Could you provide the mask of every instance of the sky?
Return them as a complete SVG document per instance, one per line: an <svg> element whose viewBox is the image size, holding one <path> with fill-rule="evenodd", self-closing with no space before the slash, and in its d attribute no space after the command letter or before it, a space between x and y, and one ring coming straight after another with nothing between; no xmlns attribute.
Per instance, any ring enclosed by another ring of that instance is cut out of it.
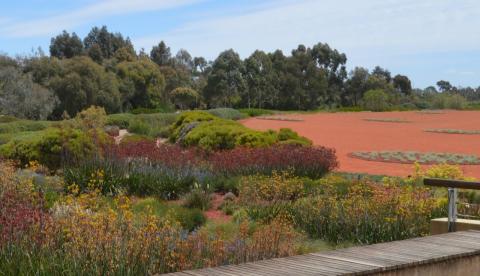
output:
<svg viewBox="0 0 480 276"><path fill-rule="evenodd" d="M50 39L64 30L76 33L83 38L92 27L106 25L110 31L119 32L131 39L137 51L143 48L148 52L163 39L174 53L180 49L186 49L194 56L202 56L213 61L221 51L232 48L244 59L257 49L268 51L279 49L288 54L300 44L311 46L319 42L326 43L347 55L349 70L359 65L371 69L377 65L387 68L394 74L403 74L409 76L415 87L422 88L433 85L439 80L444 79L457 86L480 86L480 0L228 0L77 0L73 1L57 0L0 0L0 52L13 56L30 54L40 46L48 54Z"/></svg>

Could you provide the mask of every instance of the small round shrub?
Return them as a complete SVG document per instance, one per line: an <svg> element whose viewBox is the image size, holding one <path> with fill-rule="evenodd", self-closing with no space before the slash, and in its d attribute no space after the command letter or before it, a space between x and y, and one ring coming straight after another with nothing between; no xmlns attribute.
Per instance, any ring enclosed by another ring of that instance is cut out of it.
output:
<svg viewBox="0 0 480 276"><path fill-rule="evenodd" d="M184 206L188 208L194 208L199 209L204 211L209 209L211 206L211 195L209 192L199 188L195 188L190 192L185 195L184 200L183 206Z"/></svg>
<svg viewBox="0 0 480 276"><path fill-rule="evenodd" d="M205 224L206 220L206 218L202 211L198 209L188 209L180 208L176 210L176 214L175 217L179 222L183 228L189 231L192 231L200 227Z"/></svg>

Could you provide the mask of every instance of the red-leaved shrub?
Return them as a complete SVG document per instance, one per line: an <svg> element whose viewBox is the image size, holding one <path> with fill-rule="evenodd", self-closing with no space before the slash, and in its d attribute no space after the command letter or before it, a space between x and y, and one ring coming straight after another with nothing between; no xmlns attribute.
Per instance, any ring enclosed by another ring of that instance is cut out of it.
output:
<svg viewBox="0 0 480 276"><path fill-rule="evenodd" d="M305 176L315 178L320 177L338 166L338 162L335 154L335 150L323 147L310 147L290 145L274 145L274 146L258 148L236 148L232 150L215 152L210 156L209 160L213 168L213 172L222 173L226 175L246 175L259 173L262 174L270 174L275 171L282 171L291 170L295 176Z"/></svg>

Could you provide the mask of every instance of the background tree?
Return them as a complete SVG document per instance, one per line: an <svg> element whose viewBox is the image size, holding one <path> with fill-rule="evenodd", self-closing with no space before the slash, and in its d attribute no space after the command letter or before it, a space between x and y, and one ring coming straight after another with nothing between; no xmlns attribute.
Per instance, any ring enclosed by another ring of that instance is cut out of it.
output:
<svg viewBox="0 0 480 276"><path fill-rule="evenodd" d="M126 48L129 52L133 53L135 52L132 44L128 36L126 39L119 33L113 33L109 32L106 26L101 27L103 28L94 27L88 34L84 39L84 46L89 56L96 62L100 62L104 59L108 59L113 57L116 51L122 48Z"/></svg>
<svg viewBox="0 0 480 276"><path fill-rule="evenodd" d="M410 79L406 76L397 74L393 79L393 85L396 90L406 95L411 95L412 91L412 87Z"/></svg>
<svg viewBox="0 0 480 276"><path fill-rule="evenodd" d="M18 118L40 120L45 120L51 114L57 103L57 99L53 92L33 82L31 76L23 74L17 68L11 67L2 67L0 70L0 110L1 114L14 116Z"/></svg>
<svg viewBox="0 0 480 276"><path fill-rule="evenodd" d="M92 105L104 107L110 113L121 111L120 100L120 95L117 82L114 74L110 72L106 72L102 66L97 64L87 57L75 57L75 58L63 60L61 66L61 71L49 81L49 87L54 91L60 101L54 113L55 117L59 119L65 110L72 117L80 111Z"/></svg>
<svg viewBox="0 0 480 276"><path fill-rule="evenodd" d="M380 78L382 78L384 79L386 83L390 83L391 80L391 78L392 80L390 71L379 66L376 66L373 70L371 74Z"/></svg>
<svg viewBox="0 0 480 276"><path fill-rule="evenodd" d="M257 50L250 57L245 60L245 79L248 86L242 98L242 105L249 108L252 107L262 108L269 104L268 95L275 93L275 85L274 87L275 77L272 62L269 56L265 52Z"/></svg>
<svg viewBox="0 0 480 276"><path fill-rule="evenodd" d="M344 96L344 102L348 105L358 106L364 94L367 90L367 83L370 75L367 68L360 67L356 67L350 72L350 76L346 83L346 88Z"/></svg>
<svg viewBox="0 0 480 276"><path fill-rule="evenodd" d="M71 36L65 29L61 34L51 39L50 48L50 54L52 57L63 58L70 58L84 54L84 47L82 41L74 31Z"/></svg>
<svg viewBox="0 0 480 276"><path fill-rule="evenodd" d="M440 91L443 92L451 91L453 88L453 87L450 82L442 80L441 80L436 83L439 88Z"/></svg>
<svg viewBox="0 0 480 276"><path fill-rule="evenodd" d="M212 106L232 107L241 101L241 96L247 88L243 73L244 73L244 65L238 54L231 49L221 53L217 59L214 62L212 66L212 70L208 78L208 81L204 91L204 96L210 104Z"/></svg>
<svg viewBox="0 0 480 276"><path fill-rule="evenodd" d="M144 107L151 108L155 108L167 103L168 98L165 92L165 80L158 66L150 60L145 58L130 62L123 62L117 65L117 72L120 82L120 89L122 96L122 105L124 109Z"/></svg>
<svg viewBox="0 0 480 276"><path fill-rule="evenodd" d="M171 58L171 52L169 47L167 47L163 40L158 45L153 47L150 53L150 56L151 60L160 66L165 66L170 64Z"/></svg>

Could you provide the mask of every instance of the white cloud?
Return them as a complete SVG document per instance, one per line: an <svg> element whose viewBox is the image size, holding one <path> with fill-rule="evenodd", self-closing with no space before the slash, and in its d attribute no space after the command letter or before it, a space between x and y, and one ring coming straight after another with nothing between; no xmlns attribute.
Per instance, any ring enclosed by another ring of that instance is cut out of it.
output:
<svg viewBox="0 0 480 276"><path fill-rule="evenodd" d="M66 11L61 14L52 16L47 18L35 19L29 21L7 24L3 27L0 27L0 34L12 37L30 37L54 34L64 29L69 29L89 22L96 19L112 16L146 11L159 10L165 10L201 1L199 0L111 0L103 0L96 3L88 5L76 10Z"/></svg>
<svg viewBox="0 0 480 276"><path fill-rule="evenodd" d="M175 49L186 48L193 54L213 58L221 51L232 47L244 57L258 48L269 51L279 48L287 52L299 44L313 45L318 42L326 42L362 62L373 57L382 58L423 52L478 49L480 45L480 33L478 29L480 22L480 3L476 0L370 0L366 1L350 0L299 0L295 1L272 1L270 5L260 7L247 13L237 14L190 22L175 30L145 37L133 38L135 45L148 49L162 38Z"/></svg>

